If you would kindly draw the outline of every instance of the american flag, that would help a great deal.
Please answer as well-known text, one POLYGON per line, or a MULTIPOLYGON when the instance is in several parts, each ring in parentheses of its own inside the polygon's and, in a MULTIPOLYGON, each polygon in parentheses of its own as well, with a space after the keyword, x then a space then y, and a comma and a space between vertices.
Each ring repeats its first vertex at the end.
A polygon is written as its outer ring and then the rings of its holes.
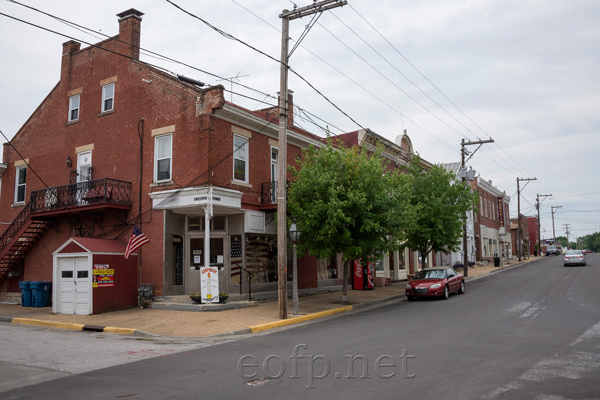
POLYGON ((147 243, 149 243, 149 240, 147 238, 137 226, 135 226, 132 236, 129 241, 125 253, 125 259, 128 259, 129 255, 142 246, 147 243))

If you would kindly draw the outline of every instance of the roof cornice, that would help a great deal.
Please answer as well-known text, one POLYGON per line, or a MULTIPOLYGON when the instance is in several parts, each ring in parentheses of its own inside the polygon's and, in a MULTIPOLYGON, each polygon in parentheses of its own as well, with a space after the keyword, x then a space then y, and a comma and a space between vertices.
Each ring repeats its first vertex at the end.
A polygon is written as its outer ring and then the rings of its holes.
MULTIPOLYGON (((214 116, 235 124, 239 126, 268 136, 274 139, 278 139, 279 133, 279 127, 278 123, 270 122, 259 116, 253 113, 226 103, 223 108, 215 111, 214 116)), ((322 147, 325 143, 317 138, 312 138, 289 128, 287 129, 288 139, 288 143, 292 143, 301 147, 305 147, 312 145, 322 147)))

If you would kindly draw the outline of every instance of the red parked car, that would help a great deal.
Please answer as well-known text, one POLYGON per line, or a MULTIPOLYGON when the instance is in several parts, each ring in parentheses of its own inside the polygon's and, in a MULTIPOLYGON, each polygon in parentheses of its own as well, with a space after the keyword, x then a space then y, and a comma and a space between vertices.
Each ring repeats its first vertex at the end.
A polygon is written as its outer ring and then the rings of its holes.
POLYGON ((414 274, 406 287, 406 295, 409 301, 411 301, 418 297, 441 297, 447 300, 450 294, 456 292, 463 295, 465 291, 464 274, 456 272, 452 267, 435 267, 421 270, 414 274))

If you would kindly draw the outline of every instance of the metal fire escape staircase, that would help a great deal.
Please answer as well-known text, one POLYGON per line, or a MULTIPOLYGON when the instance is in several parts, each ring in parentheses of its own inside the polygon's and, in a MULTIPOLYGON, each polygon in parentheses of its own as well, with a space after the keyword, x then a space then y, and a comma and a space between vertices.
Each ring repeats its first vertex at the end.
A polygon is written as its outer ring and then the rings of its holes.
POLYGON ((40 239, 50 226, 51 221, 40 219, 31 219, 31 203, 28 203, 2 235, 0 238, 0 285, 9 275, 9 274, 35 245, 40 239))

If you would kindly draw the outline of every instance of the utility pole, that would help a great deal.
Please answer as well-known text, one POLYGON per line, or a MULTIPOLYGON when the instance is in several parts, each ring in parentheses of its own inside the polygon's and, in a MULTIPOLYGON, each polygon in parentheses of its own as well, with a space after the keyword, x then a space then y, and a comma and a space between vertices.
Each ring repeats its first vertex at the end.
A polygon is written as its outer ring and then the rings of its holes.
POLYGON ((528 181, 537 180, 537 178, 517 178, 517 185, 518 189, 517 193, 518 199, 518 221, 517 232, 518 240, 517 238, 518 252, 518 261, 521 262, 522 252, 522 233, 521 224, 520 201, 520 181, 528 181))
POLYGON ((554 218, 554 209, 557 209, 563 207, 561 206, 551 206, 552 219, 553 231, 553 243, 556 247, 555 227, 554 218))
POLYGON ((537 197, 536 208, 538 212, 538 256, 541 255, 541 230, 540 211, 540 197, 551 197, 552 195, 553 194, 547 195, 543 195, 537 194, 537 197))
POLYGON ((570 243, 569 236, 570 232, 569 229, 571 224, 563 224, 564 228, 565 226, 565 231, 567 238, 567 249, 570 249, 570 243))
POLYGON ((288 64, 291 53, 288 53, 289 35, 289 21, 295 19, 314 14, 345 5, 348 1, 330 0, 325 0, 311 5, 299 8, 295 7, 293 11, 283 10, 279 16, 282 20, 282 35, 279 104, 278 168, 277 199, 277 241, 278 263, 278 291, 279 319, 287 319, 287 198, 286 178, 287 174, 287 135, 288 113, 288 64))
MULTIPOLYGON (((472 142, 465 142, 465 138, 461 140, 461 182, 465 183, 467 176, 465 165, 465 155, 468 153, 464 146, 473 145, 480 145, 471 155, 470 159, 481 146, 486 143, 492 143, 495 141, 491 139, 485 140, 480 140, 472 142)), ((468 277, 468 267, 469 269, 468 260, 467 235, 467 222, 466 219, 463 225, 463 265, 464 277, 468 277)), ((470 181, 474 179, 474 176, 470 176, 469 179, 470 181)))

